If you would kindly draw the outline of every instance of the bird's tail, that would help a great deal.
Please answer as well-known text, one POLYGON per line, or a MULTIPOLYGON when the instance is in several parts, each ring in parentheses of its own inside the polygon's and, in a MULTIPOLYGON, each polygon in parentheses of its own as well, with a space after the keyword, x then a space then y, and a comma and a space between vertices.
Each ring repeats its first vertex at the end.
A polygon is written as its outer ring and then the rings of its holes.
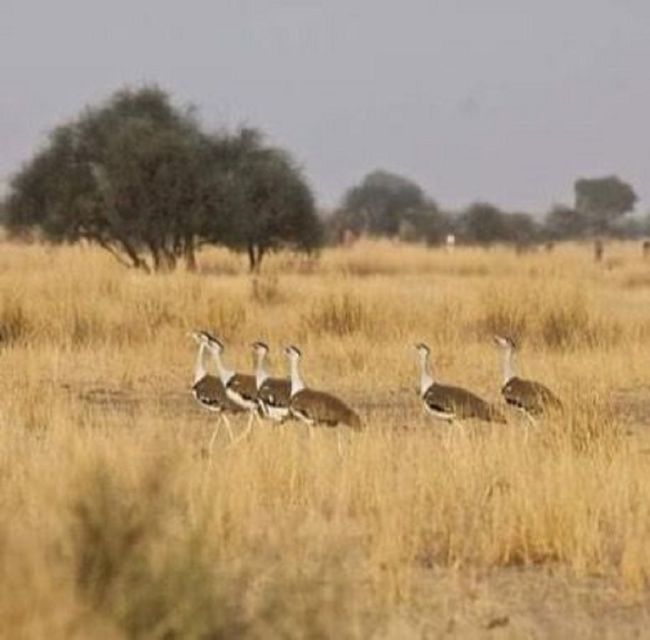
POLYGON ((363 431, 364 426, 359 415, 355 411, 350 410, 349 415, 347 421, 348 426, 352 429, 356 431, 363 431))
POLYGON ((500 409, 494 406, 490 406, 490 417, 493 422, 502 423, 504 424, 507 423, 507 419, 500 409))

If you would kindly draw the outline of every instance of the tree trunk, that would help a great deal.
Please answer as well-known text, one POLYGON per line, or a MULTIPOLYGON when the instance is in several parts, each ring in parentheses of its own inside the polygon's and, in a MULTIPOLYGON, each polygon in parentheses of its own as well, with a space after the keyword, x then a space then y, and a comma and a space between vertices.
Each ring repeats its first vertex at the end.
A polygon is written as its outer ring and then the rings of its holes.
POLYGON ((147 262, 140 257, 135 249, 131 245, 129 242, 122 238, 120 241, 125 251, 131 260, 134 267, 142 270, 146 273, 150 273, 151 271, 147 262))
POLYGON ((164 273, 174 271, 177 263, 177 259, 172 250, 161 248, 160 250, 156 250, 155 254, 156 258, 155 271, 164 273))
POLYGON ((186 270, 189 272, 193 273, 197 271, 197 263, 196 259, 194 243, 193 238, 189 237, 190 238, 186 238, 183 251, 184 255, 186 270))
POLYGON ((260 273, 261 269, 261 265, 264 254, 265 255, 266 251, 265 247, 260 245, 259 247, 258 245, 258 252, 256 268, 256 273, 260 273))
POLYGON ((255 249, 255 245, 250 242, 247 248, 249 261, 249 270, 251 273, 255 273, 256 269, 257 262, 255 249))
POLYGON ((265 252, 265 250, 262 246, 250 243, 248 246, 249 268, 250 273, 259 273, 260 271, 262 259, 265 252))
POLYGON ((160 254, 156 246, 150 245, 150 250, 152 257, 153 264, 153 268, 154 272, 158 272, 160 270, 161 264, 160 254))

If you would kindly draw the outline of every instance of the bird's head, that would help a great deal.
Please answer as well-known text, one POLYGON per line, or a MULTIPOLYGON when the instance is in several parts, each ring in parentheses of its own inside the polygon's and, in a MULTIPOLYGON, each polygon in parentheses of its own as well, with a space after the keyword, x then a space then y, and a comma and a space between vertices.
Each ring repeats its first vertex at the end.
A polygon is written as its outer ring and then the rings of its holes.
POLYGON ((513 338, 506 336, 495 335, 494 340, 497 345, 504 349, 510 349, 514 351, 517 347, 515 342, 513 338))
POLYGON ((251 347, 255 355, 260 356, 265 356, 269 351, 269 346, 265 343, 261 341, 256 341, 251 344, 251 347))
POLYGON ((296 346, 290 345, 285 348, 285 353, 290 360, 298 360, 301 356, 302 355, 300 351, 296 346))
POLYGON ((427 355, 431 352, 430 351, 429 347, 425 344, 421 342, 414 345, 417 352, 421 355, 427 355))
POLYGON ((223 351, 224 347, 223 343, 213 335, 206 331, 200 331, 201 339, 205 345, 209 350, 217 353, 221 353, 223 351))
POLYGON ((188 333, 187 335, 193 339, 199 344, 207 345, 209 335, 206 331, 202 330, 196 330, 188 333))

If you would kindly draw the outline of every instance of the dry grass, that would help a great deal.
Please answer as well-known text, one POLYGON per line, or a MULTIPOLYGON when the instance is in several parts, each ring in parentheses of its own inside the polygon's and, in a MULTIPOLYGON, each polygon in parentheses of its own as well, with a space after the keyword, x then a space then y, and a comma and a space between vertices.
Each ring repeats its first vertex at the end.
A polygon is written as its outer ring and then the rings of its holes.
POLYGON ((100 252, 81 248, 52 250, 4 245, 0 260, 0 338, 2 344, 0 458, 0 638, 439 637, 478 637, 499 632, 504 637, 624 637, 647 627, 650 576, 650 474, 644 405, 635 403, 632 423, 613 396, 629 398, 650 381, 650 325, 642 264, 636 247, 614 246, 615 269, 592 263, 589 248, 562 246, 552 254, 518 256, 504 249, 440 251, 382 243, 361 243, 350 250, 326 250, 318 263, 285 255, 271 256, 262 279, 251 282, 240 259, 219 251, 202 254, 203 273, 148 276, 122 270, 100 252), (204 326, 228 341, 227 360, 240 368, 250 368, 249 342, 261 338, 273 345, 273 370, 285 371, 280 345, 297 342, 305 352, 304 375, 309 383, 338 392, 360 410, 369 428, 348 438, 343 459, 338 458, 334 433, 323 432, 310 439, 299 425, 257 428, 250 440, 229 451, 219 439, 212 458, 204 452, 215 418, 195 407, 188 393, 194 349, 185 332, 204 326), (432 346, 436 371, 443 380, 463 384, 498 402, 499 364, 491 333, 512 332, 522 344, 521 371, 551 385, 567 404, 567 412, 529 429, 513 415, 507 427, 469 426, 463 434, 424 417, 415 394, 414 342, 425 340, 432 346))

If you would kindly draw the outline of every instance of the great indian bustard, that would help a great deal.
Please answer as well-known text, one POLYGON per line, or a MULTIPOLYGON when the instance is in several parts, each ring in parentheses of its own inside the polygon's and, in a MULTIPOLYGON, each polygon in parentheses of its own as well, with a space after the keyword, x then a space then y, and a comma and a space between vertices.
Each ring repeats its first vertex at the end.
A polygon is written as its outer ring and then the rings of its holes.
POLYGON ((475 419, 490 422, 505 422, 505 418, 498 409, 472 392, 460 387, 440 384, 434 381, 429 365, 430 348, 426 345, 420 342, 416 347, 420 368, 420 387, 419 392, 425 408, 430 414, 439 419, 451 422, 461 421, 465 419, 475 419))
POLYGON ((323 425, 329 427, 335 427, 339 425, 344 425, 356 431, 360 431, 363 427, 359 415, 346 405, 342 400, 331 394, 306 387, 303 382, 299 368, 300 359, 302 354, 296 346, 289 346, 285 350, 290 366, 291 393, 290 410, 293 415, 311 427, 315 425, 323 425))
POLYGON ((267 344, 257 340, 252 345, 256 360, 255 376, 256 380, 257 398, 261 414, 266 418, 278 422, 282 422, 290 416, 291 382, 288 378, 270 377, 265 367, 265 360, 270 348, 267 344))
POLYGON ((237 442, 246 437, 251 430, 253 421, 258 417, 259 406, 257 400, 257 389, 256 380, 254 375, 239 373, 224 367, 221 357, 224 347, 223 343, 209 333, 203 332, 206 347, 213 357, 219 377, 225 389, 227 397, 244 411, 249 412, 250 416, 248 423, 242 434, 237 438, 237 442))
POLYGON ((189 334, 199 345, 194 370, 193 384, 191 389, 194 397, 201 406, 211 411, 219 414, 219 420, 210 440, 209 447, 210 454, 222 421, 225 425, 231 442, 234 440, 230 422, 226 414, 235 414, 244 410, 236 404, 227 396, 225 388, 220 378, 209 373, 205 363, 205 354, 207 339, 205 332, 197 331, 189 334))
POLYGON ((503 384, 501 392, 507 403, 522 411, 530 420, 550 410, 558 410, 562 409, 562 403, 550 389, 541 383, 516 376, 515 371, 515 361, 516 344, 511 338, 496 335, 494 338, 497 345, 503 350, 503 384))

